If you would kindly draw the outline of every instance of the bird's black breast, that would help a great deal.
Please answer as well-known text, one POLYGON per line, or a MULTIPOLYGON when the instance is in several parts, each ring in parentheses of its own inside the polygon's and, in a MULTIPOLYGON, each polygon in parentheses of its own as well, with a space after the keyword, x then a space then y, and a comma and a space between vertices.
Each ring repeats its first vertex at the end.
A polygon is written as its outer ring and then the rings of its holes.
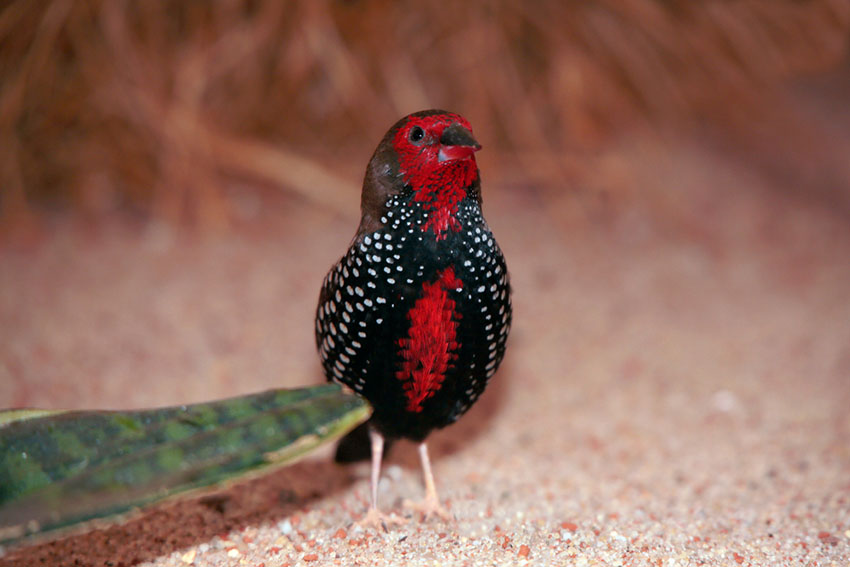
POLYGON ((422 440, 431 430, 453 423, 477 399, 502 360, 511 320, 510 288, 505 260, 475 201, 461 201, 457 216, 462 230, 445 232, 443 237, 422 230, 423 212, 415 206, 397 206, 404 203, 390 203, 383 227, 358 237, 345 255, 330 271, 323 284, 316 319, 316 339, 327 378, 347 385, 368 399, 374 408, 373 421, 387 436, 422 440))

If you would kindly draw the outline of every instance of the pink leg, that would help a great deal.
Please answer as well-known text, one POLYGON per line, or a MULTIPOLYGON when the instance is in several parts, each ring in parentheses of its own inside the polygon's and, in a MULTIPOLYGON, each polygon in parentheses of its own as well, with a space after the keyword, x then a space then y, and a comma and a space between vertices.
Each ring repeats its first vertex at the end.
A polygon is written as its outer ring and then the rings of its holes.
POLYGON ((369 432, 371 444, 371 495, 370 510, 373 509, 377 511, 378 507, 377 503, 378 487, 380 476, 384 443, 384 439, 382 435, 374 429, 370 427, 369 432))
POLYGON ((437 492, 430 464, 430 460, 426 443, 422 442, 419 446, 419 451, 426 491, 426 496, 421 502, 417 503, 405 502, 406 506, 414 509, 423 513, 426 519, 436 515, 442 519, 447 520, 452 518, 451 514, 441 506, 437 492))
POLYGON ((356 523, 364 527, 381 527, 386 531, 387 524, 399 524, 404 522, 404 520, 394 515, 387 515, 383 514, 379 511, 377 501, 384 443, 384 438, 379 432, 372 428, 370 428, 369 432, 371 444, 371 453, 372 457, 371 466, 371 500, 369 509, 366 515, 356 523))

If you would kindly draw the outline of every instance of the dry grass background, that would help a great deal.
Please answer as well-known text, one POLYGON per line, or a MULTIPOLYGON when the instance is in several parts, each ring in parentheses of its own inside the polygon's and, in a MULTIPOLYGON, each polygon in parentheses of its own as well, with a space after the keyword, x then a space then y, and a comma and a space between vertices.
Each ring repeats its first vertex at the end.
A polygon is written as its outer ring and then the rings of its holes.
MULTIPOLYGON (((771 151, 781 151, 788 141, 762 125, 782 116, 783 127, 806 128, 803 120, 788 119, 776 86, 788 78, 832 68, 845 57, 850 26, 850 3, 846 0, 757 0, 725 1, 595 0, 591 2, 447 2, 222 0, 213 2, 130 2, 122 0, 33 0, 7 3, 0 13, 0 173, 2 220, 6 228, 37 225, 43 211, 57 208, 96 218, 120 209, 175 223, 212 228, 228 226, 234 216, 227 188, 263 185, 282 188, 325 207, 351 214, 348 200, 363 166, 363 152, 402 114, 433 105, 464 112, 488 144, 488 176, 531 182, 548 189, 558 205, 574 206, 576 195, 558 196, 582 184, 582 177, 604 174, 592 159, 594 150, 636 127, 707 126, 756 145, 768 138, 771 151)), ((614 191, 605 202, 616 204, 631 197, 614 191)), ((793 157, 799 143, 785 151, 793 157)))

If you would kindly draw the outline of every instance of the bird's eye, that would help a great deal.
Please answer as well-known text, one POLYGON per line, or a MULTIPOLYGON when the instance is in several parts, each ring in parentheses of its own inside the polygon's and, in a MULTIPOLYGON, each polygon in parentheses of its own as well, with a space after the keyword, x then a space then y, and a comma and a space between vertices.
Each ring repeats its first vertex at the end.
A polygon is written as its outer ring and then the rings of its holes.
POLYGON ((410 131, 409 136, 409 140, 413 143, 418 143, 422 141, 425 135, 424 130, 418 126, 414 126, 410 131))

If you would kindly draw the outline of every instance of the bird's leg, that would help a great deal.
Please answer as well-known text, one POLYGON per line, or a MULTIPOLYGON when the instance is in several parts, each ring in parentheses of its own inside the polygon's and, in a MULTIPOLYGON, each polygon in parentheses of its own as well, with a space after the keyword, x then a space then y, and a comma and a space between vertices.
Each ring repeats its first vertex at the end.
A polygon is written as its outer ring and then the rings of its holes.
POLYGON ((357 522, 357 525, 364 527, 372 527, 376 528, 381 527, 385 530, 387 525, 403 523, 403 519, 393 515, 386 515, 380 512, 377 505, 378 487, 380 476, 384 443, 384 438, 380 433, 370 426, 369 431, 371 446, 371 498, 369 510, 363 518, 357 522))
POLYGON ((452 519, 451 515, 440 503, 430 464, 430 460, 426 443, 422 442, 419 446, 419 451, 426 492, 425 498, 420 503, 415 503, 408 501, 405 502, 405 507, 411 508, 422 513, 426 519, 436 516, 444 520, 452 519))
POLYGON ((378 485, 379 485, 384 443, 384 439, 382 435, 371 427, 369 431, 371 446, 371 493, 370 510, 377 510, 378 485))

